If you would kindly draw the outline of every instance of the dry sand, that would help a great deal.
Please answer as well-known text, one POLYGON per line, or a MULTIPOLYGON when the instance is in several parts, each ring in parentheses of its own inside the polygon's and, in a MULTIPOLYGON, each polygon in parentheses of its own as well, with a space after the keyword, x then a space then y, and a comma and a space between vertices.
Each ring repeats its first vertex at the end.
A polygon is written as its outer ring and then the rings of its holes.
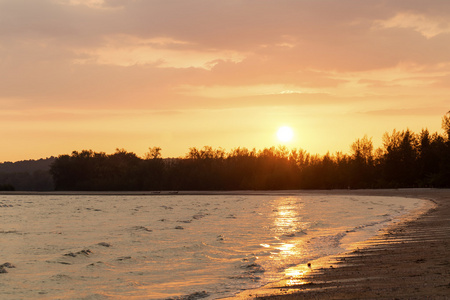
POLYGON ((280 299, 286 300, 293 299, 450 299, 450 190, 428 189, 403 189, 395 190, 330 191, 329 194, 341 194, 413 197, 432 200, 437 205, 417 219, 400 222, 389 227, 354 251, 320 261, 311 263, 311 267, 303 266, 304 273, 293 280, 280 282, 260 289, 243 293, 239 298, 244 299, 254 298, 271 300, 280 299))

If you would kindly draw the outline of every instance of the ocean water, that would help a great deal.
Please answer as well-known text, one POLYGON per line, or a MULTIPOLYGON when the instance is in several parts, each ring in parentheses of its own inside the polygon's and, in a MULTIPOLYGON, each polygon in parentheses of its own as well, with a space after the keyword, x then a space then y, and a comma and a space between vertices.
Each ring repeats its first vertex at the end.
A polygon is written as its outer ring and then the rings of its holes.
POLYGON ((0 275, 0 298, 9 299, 180 299, 193 294, 193 298, 214 299, 232 296, 243 290, 254 288, 288 277, 290 267, 348 250, 354 243, 368 239, 384 226, 412 210, 419 209, 426 203, 422 200, 391 197, 310 195, 286 196, 272 195, 96 195, 0 195, 0 265, 6 262, 13 264, 16 268, 3 268, 9 272, 0 275))

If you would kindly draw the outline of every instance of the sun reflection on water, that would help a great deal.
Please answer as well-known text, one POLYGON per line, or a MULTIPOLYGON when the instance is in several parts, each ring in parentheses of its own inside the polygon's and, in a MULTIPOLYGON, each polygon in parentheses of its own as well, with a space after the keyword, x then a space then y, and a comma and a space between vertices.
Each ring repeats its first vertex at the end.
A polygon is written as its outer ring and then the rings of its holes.
POLYGON ((280 255, 284 258, 280 258, 280 259, 285 260, 287 256, 288 257, 292 255, 298 254, 295 248, 297 246, 294 244, 288 244, 284 243, 274 247, 276 249, 280 251, 278 254, 279 255, 280 255))
POLYGON ((281 197, 274 203, 273 214, 273 230, 276 235, 277 239, 293 237, 300 233, 303 233, 306 223, 302 222, 302 218, 300 214, 303 204, 297 198, 287 197, 281 197))
MULTIPOLYGON (((306 241, 304 237, 308 224, 302 220, 301 212, 304 205, 298 198, 288 197, 281 197, 274 203, 273 212, 273 230, 275 237, 279 242, 272 246, 279 252, 272 259, 286 263, 286 261, 298 262, 300 258, 304 255, 306 250, 305 245, 306 241)), ((285 270, 284 274, 286 278, 286 285, 289 286, 305 284, 307 282, 303 279, 310 271, 308 267, 296 266, 285 270)))
POLYGON ((285 274, 287 278, 284 282, 286 286, 296 286, 306 284, 310 282, 304 279, 311 271, 310 269, 300 269, 296 268, 291 268, 286 270, 285 274))
POLYGON ((288 234, 292 233, 295 228, 294 224, 298 221, 298 217, 297 214, 294 209, 293 205, 289 203, 289 204, 280 205, 275 209, 274 210, 275 216, 274 220, 275 230, 277 233, 284 234, 288 234))

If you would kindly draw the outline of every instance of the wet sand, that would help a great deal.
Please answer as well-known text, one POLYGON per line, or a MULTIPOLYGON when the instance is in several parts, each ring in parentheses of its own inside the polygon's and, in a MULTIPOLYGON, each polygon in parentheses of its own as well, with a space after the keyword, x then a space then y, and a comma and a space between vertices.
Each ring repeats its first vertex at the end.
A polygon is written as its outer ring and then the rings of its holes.
POLYGON ((270 285, 258 290, 248 291, 240 295, 240 299, 246 299, 253 298, 271 300, 308 299, 450 299, 450 190, 428 189, 406 189, 398 190, 329 191, 330 194, 342 194, 413 197, 432 200, 436 206, 415 220, 404 220, 385 229, 377 236, 363 244, 353 251, 317 262, 312 262, 310 266, 299 266, 299 275, 291 280, 270 285))

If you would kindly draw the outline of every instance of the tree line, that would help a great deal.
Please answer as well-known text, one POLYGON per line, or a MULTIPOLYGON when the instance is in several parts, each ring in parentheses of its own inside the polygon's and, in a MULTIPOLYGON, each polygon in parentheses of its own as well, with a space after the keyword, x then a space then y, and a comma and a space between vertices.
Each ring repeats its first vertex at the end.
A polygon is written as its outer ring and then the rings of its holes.
POLYGON ((372 139, 365 136, 356 140, 351 146, 351 151, 348 155, 341 152, 333 154, 313 155, 301 149, 289 149, 283 146, 267 148, 261 150, 237 148, 227 152, 220 148, 215 149, 208 146, 201 148, 190 148, 188 153, 183 157, 174 159, 162 159, 160 147, 154 147, 142 158, 123 149, 117 149, 115 153, 111 154, 89 150, 75 151, 70 155, 61 155, 55 160, 50 169, 57 190, 109 190, 265 190, 298 189, 394 188, 419 187, 450 187, 450 111, 442 119, 444 134, 431 133, 425 128, 419 133, 415 133, 408 129, 384 134, 382 147, 374 149, 372 139))

